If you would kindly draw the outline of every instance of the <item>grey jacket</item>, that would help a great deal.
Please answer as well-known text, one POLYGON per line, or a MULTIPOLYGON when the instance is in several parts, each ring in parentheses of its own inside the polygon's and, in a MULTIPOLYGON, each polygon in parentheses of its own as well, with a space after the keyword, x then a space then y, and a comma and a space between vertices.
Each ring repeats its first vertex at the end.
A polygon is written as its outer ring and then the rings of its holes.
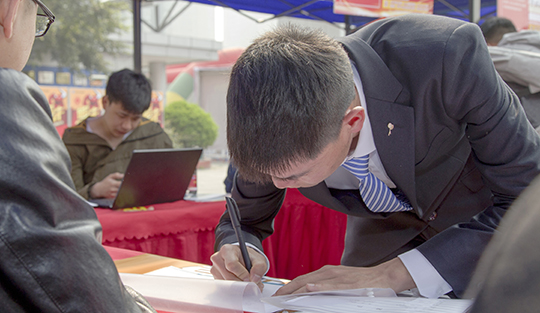
POLYGON ((537 31, 519 31, 505 34, 497 46, 489 47, 489 52, 497 71, 505 81, 516 93, 519 97, 528 118, 534 128, 540 127, 540 33, 537 31))
POLYGON ((101 227, 92 208, 75 192, 69 169, 70 159, 65 147, 52 123, 48 101, 35 82, 20 72, 0 68, 0 284, 0 304, 2 312, 145 312, 149 306, 140 307, 121 282, 113 261, 101 245, 101 227))

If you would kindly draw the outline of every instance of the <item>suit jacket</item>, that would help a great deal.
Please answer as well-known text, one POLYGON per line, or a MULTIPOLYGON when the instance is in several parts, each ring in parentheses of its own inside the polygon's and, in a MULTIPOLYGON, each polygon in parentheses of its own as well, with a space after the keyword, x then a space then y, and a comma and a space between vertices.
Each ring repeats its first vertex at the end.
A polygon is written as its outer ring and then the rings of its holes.
MULTIPOLYGON (((327 188, 324 182, 316 186, 299 190, 307 197, 327 207, 349 214, 342 265, 371 266, 392 258, 416 246, 460 296, 464 291, 480 255, 509 205, 540 171, 540 139, 528 122, 518 100, 496 73, 480 30, 476 25, 445 17, 425 15, 407 15, 377 21, 342 39, 343 46, 360 74, 376 147, 387 174, 410 201, 414 211, 385 214, 372 213, 366 208, 357 190, 336 190, 327 188), (388 123, 395 127, 389 135, 388 123)), ((272 185, 257 185, 245 182, 239 173, 233 192, 241 211, 243 228, 249 241, 255 244, 272 233, 272 221, 279 209, 285 193, 272 185)), ((236 240, 225 213, 216 232, 216 246, 236 240)))

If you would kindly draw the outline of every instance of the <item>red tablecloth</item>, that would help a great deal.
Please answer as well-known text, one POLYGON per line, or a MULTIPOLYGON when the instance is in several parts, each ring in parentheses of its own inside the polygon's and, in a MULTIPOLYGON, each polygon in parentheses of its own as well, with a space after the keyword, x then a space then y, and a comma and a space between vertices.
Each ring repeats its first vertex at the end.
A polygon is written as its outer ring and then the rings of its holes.
POLYGON ((213 252, 213 247, 215 239, 214 231, 219 219, 225 208, 225 201, 197 203, 188 201, 179 201, 171 203, 156 204, 153 211, 145 211, 127 212, 96 208, 97 216, 103 227, 103 245, 166 256, 206 264, 211 264, 210 257, 213 252))
POLYGON ((274 226, 275 232, 263 242, 263 247, 271 265, 268 276, 291 279, 318 269, 327 264, 338 265, 344 248, 344 239, 346 227, 346 214, 329 209, 306 198, 296 189, 288 189, 286 197, 282 207, 275 220, 274 226))
MULTIPOLYGON (((103 227, 103 245, 165 256, 211 265, 210 257, 213 253, 215 227, 225 208, 225 201, 199 203, 186 201, 154 205, 154 211, 131 212, 115 211, 97 208, 96 212, 103 227)), ((289 189, 283 205, 275 220, 275 233, 262 243, 271 266, 268 276, 292 279, 298 276, 315 270, 327 264, 339 264, 344 245, 344 237, 346 225, 346 215, 326 208, 302 196, 297 189, 289 189)))

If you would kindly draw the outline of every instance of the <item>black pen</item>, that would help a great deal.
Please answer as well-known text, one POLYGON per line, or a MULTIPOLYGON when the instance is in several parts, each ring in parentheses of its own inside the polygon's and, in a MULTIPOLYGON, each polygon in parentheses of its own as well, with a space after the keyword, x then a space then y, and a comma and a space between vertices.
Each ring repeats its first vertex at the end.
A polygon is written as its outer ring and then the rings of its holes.
POLYGON ((239 245, 245 265, 246 269, 250 272, 252 265, 249 256, 244 238, 241 230, 240 221, 240 215, 238 207, 234 199, 230 197, 226 197, 226 205, 231 221, 231 223, 235 232, 239 245))

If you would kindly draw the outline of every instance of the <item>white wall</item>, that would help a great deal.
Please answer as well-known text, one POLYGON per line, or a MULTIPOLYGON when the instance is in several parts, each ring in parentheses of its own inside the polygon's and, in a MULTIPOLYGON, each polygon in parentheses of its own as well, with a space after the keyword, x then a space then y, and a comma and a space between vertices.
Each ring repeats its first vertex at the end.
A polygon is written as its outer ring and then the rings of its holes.
MULTIPOLYGON (((223 20, 217 19, 215 6, 193 3, 173 22, 161 32, 164 34, 182 37, 202 38, 208 40, 214 40, 218 31, 223 33, 222 44, 223 49, 235 47, 247 47, 257 37, 283 23, 293 23, 320 29, 332 37, 339 37, 345 34, 344 30, 326 22, 286 17, 259 23, 231 9, 223 9, 223 20), (216 20, 220 24, 215 24, 216 20)), ((195 82, 194 91, 188 101, 196 103, 202 107, 205 111, 209 112, 218 126, 218 137, 213 146, 208 148, 214 153, 221 154, 226 153, 226 94, 230 69, 195 69, 195 82)), ((152 6, 159 6, 159 13, 162 17, 172 5, 174 1, 161 1, 148 3, 143 10, 143 18, 149 21, 153 19, 154 10, 147 10, 152 6)), ((254 19, 267 19, 272 15, 252 12, 245 12, 254 19)), ((173 15, 188 3, 179 1, 173 15)), ((154 32, 144 25, 142 31, 149 34, 154 32)))
MULTIPOLYGON (((265 32, 274 28, 277 24, 277 20, 273 20, 262 23, 258 23, 246 17, 231 9, 224 9, 224 39, 223 44, 224 48, 239 47, 247 47, 253 40, 261 35, 265 32)), ((256 19, 266 19, 271 15, 253 12, 248 12, 247 14, 256 19)))
MULTIPOLYGON (((262 23, 253 20, 264 20, 269 19, 272 15, 254 12, 243 12, 253 18, 251 19, 231 9, 227 8, 223 9, 224 14, 223 25, 216 25, 216 6, 195 3, 191 3, 173 22, 162 31, 163 34, 181 37, 191 37, 209 40, 215 40, 216 36, 216 27, 220 28, 223 27, 223 48, 240 47, 246 47, 256 38, 265 32, 274 28, 280 23, 294 23, 321 29, 331 36, 338 37, 344 35, 343 30, 328 23, 319 21, 295 18, 290 18, 284 17, 267 21, 262 23)), ((144 20, 151 24, 155 24, 156 19, 155 14, 157 9, 159 19, 163 20, 176 1, 172 0, 168 1, 162 1, 150 2, 143 6, 141 15, 144 20)), ((171 15, 173 16, 190 3, 183 1, 178 1, 171 15)), ((143 24, 142 32, 155 33, 149 27, 143 24)))
POLYGON ((195 71, 195 80, 197 81, 194 93, 198 99, 194 99, 195 103, 197 103, 207 112, 212 116, 218 127, 218 136, 214 144, 209 148, 219 154, 227 150, 226 139, 226 96, 230 72, 230 68, 223 68, 219 69, 203 69, 195 71))
MULTIPOLYGON (((176 5, 171 14, 171 17, 176 15, 183 8, 188 5, 187 9, 160 33, 168 35, 182 37, 191 37, 209 40, 214 40, 214 6, 195 3, 191 3, 184 1, 177 1, 176 5)), ((159 20, 162 21, 168 13, 170 9, 174 6, 176 1, 172 0, 168 1, 161 1, 151 2, 142 7, 141 12, 141 18, 154 26, 156 20, 155 15, 157 9, 159 20)), ((150 32, 155 33, 154 31, 143 23, 142 32, 150 32)))

